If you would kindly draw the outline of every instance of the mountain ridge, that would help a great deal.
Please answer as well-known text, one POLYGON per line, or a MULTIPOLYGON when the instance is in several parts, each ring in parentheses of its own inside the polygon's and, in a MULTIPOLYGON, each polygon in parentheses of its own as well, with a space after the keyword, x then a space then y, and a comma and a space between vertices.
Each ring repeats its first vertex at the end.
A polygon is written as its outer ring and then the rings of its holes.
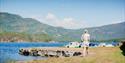
POLYGON ((113 24, 106 25, 98 27, 93 27, 81 29, 67 29, 60 27, 56 27, 45 24, 42 23, 35 19, 31 18, 24 18, 18 15, 14 14, 12 14, 4 12, 0 12, 0 30, 1 30, 0 32, 16 32, 20 33, 24 32, 28 34, 46 34, 52 37, 53 39, 51 40, 56 41, 80 41, 80 38, 84 30, 84 29, 88 29, 89 32, 91 36, 92 41, 93 40, 107 40, 119 38, 125 38, 125 22, 124 22, 113 24))

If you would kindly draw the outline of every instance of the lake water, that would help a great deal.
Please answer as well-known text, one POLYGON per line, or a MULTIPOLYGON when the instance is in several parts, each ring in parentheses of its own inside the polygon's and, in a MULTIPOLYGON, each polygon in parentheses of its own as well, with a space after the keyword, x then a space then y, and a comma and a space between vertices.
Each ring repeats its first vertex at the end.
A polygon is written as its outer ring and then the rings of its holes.
MULTIPOLYGON (((42 57, 38 56, 37 57, 31 56, 25 56, 18 54, 18 50, 21 48, 28 47, 62 47, 66 45, 67 44, 69 43, 67 42, 56 42, 52 43, 46 42, 36 42, 38 43, 34 42, 19 42, 21 43, 14 42, 4 43, 6 42, 1 42, 0 45, 0 63, 5 63, 5 61, 9 60, 20 61, 33 60, 44 59, 48 59, 46 57, 42 57)), ((96 43, 98 43, 97 41, 96 43)))
POLYGON ((5 63, 5 61, 9 60, 7 61, 11 60, 18 61, 31 60, 45 59, 47 58, 45 57, 41 57, 39 56, 40 57, 29 56, 25 56, 18 54, 18 50, 21 48, 28 47, 62 47, 68 43, 69 42, 57 42, 53 43, 43 42, 36 42, 38 43, 34 42, 29 42, 15 43, 10 42, 8 43, 0 43, 0 63, 5 63))

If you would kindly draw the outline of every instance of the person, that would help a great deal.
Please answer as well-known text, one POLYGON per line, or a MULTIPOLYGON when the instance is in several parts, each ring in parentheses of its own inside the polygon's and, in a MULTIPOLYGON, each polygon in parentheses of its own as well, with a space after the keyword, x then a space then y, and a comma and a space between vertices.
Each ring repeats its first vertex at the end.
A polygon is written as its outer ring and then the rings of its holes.
POLYGON ((81 41, 83 42, 83 56, 84 56, 88 55, 88 51, 90 38, 90 33, 89 35, 88 30, 85 29, 81 37, 81 41))

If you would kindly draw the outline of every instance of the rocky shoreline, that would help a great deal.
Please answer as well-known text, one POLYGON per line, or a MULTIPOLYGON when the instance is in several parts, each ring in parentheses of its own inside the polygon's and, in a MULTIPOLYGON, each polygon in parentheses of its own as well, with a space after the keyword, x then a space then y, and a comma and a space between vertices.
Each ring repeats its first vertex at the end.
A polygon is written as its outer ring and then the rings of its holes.
POLYGON ((19 54, 24 55, 24 56, 45 56, 45 57, 61 57, 61 56, 64 56, 65 57, 79 56, 82 55, 82 50, 81 50, 82 48, 79 48, 79 49, 78 48, 61 48, 61 47, 52 47, 50 48, 50 47, 39 47, 39 48, 38 47, 37 48, 21 48, 21 49, 19 49, 19 54), (78 50, 77 49, 78 49, 78 50))

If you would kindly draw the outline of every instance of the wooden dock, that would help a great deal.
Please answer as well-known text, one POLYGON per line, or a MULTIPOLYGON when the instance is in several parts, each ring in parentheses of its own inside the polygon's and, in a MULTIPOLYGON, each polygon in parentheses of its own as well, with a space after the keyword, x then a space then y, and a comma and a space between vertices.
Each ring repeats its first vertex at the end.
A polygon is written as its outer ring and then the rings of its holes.
POLYGON ((34 47, 32 48, 23 48, 19 49, 19 54, 27 56, 40 56, 53 57, 61 57, 62 56, 67 57, 76 56, 80 56, 82 53, 83 49, 81 48, 71 48, 57 47, 34 47))

